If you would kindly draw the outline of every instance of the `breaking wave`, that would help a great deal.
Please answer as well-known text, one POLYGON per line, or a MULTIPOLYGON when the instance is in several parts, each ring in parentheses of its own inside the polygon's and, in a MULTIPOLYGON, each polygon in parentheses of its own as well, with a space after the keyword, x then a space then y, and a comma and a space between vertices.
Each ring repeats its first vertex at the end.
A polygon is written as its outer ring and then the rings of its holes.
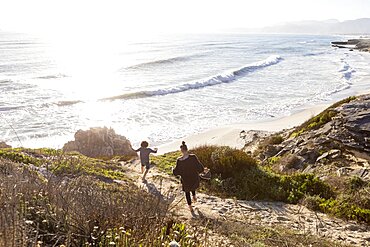
POLYGON ((283 58, 277 55, 273 55, 264 60, 253 63, 237 69, 228 71, 202 80, 187 83, 170 88, 159 89, 150 91, 144 91, 129 93, 125 94, 102 99, 103 100, 130 99, 156 96, 172 94, 183 92, 190 90, 203 88, 220 84, 233 82, 249 73, 251 73, 257 70, 279 63, 283 58))

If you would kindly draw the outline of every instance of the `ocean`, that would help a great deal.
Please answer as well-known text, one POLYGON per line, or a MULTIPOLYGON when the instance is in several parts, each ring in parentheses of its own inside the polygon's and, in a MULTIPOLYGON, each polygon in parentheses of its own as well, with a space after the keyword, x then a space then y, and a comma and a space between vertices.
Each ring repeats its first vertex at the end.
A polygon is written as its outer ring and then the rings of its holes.
POLYGON ((212 128, 237 123, 244 123, 283 117, 317 104, 327 104, 348 96, 370 89, 370 54, 344 49, 332 48, 330 42, 349 38, 344 36, 242 34, 219 34, 167 35, 123 42, 96 42, 89 40, 70 39, 57 43, 30 35, 0 32, 0 139, 14 146, 61 148, 66 141, 71 140, 78 129, 102 126, 113 127, 117 133, 126 136, 134 145, 145 139, 153 145, 158 145, 212 128))

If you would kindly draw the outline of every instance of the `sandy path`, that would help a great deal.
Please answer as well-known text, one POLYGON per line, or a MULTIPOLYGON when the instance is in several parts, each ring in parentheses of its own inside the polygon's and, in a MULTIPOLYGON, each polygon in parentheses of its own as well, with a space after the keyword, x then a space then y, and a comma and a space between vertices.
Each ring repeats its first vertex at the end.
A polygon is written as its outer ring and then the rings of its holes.
POLYGON ((194 204, 194 212, 193 214, 188 210, 179 181, 174 177, 163 173, 154 167, 150 171, 147 177, 147 183, 143 183, 139 172, 140 166, 136 161, 129 163, 122 163, 128 170, 129 177, 133 179, 137 185, 153 194, 172 201, 171 205, 173 214, 185 221, 202 218, 222 220, 237 221, 247 225, 278 226, 287 228, 303 233, 307 233, 328 239, 356 246, 370 246, 370 227, 353 222, 348 222, 338 219, 330 217, 324 214, 311 211, 304 207, 299 205, 294 205, 276 202, 268 202, 246 201, 229 199, 225 199, 200 193, 197 194, 198 202, 194 204))

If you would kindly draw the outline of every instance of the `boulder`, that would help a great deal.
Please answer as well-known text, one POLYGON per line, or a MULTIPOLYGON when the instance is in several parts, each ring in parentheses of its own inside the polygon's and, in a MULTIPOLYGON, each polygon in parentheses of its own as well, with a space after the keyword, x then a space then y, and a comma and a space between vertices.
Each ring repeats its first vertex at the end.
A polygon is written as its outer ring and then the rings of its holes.
POLYGON ((106 127, 102 128, 98 127, 99 128, 91 128, 85 131, 83 130, 78 130, 74 136, 75 140, 67 143, 63 146, 63 150, 67 152, 76 151, 87 156, 96 158, 99 157, 109 157, 127 155, 136 155, 132 148, 131 144, 129 140, 123 136, 116 134, 114 130, 106 127))
POLYGON ((288 171, 292 169, 298 170, 299 169, 303 169, 305 160, 303 157, 292 154, 291 154, 282 158, 279 162, 279 164, 280 164, 278 168, 280 172, 284 172, 288 171))
POLYGON ((11 146, 2 141, 0 143, 0 148, 11 148, 11 146))
POLYGON ((264 157, 268 158, 273 156, 280 152, 282 149, 283 148, 279 145, 270 145, 266 146, 266 149, 264 153, 263 152, 264 157))
POLYGON ((337 149, 334 149, 324 153, 316 159, 316 162, 319 162, 323 160, 324 159, 335 159, 340 157, 341 155, 341 151, 337 149))

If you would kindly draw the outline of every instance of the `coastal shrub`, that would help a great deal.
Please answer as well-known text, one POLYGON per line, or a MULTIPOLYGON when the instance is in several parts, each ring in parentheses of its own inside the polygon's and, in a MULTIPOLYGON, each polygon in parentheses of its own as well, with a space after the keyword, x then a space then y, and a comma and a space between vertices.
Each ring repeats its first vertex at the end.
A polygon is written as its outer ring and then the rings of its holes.
POLYGON ((20 149, 0 149, 0 157, 14 162, 26 164, 31 164, 38 165, 40 164, 40 160, 25 153, 20 149))
POLYGON ((212 145, 203 145, 190 150, 190 152, 195 154, 204 166, 210 168, 213 166, 212 155, 213 151, 214 152, 221 147, 213 145, 212 145))
POLYGON ((315 211, 320 211, 320 203, 322 202, 322 198, 320 196, 316 195, 306 195, 301 202, 301 203, 309 209, 315 211))
POLYGON ((218 147, 211 155, 211 160, 212 162, 208 164, 208 168, 210 168, 213 173, 219 174, 223 179, 231 177, 235 174, 237 174, 246 169, 256 166, 256 161, 250 156, 241 150, 235 149, 228 147, 218 147))
POLYGON ((283 137, 280 135, 271 135, 268 139, 268 144, 273 145, 277 145, 282 143, 283 141, 283 137))
POLYGON ((318 195, 312 196, 307 195, 302 201, 302 204, 308 208, 315 211, 320 211, 337 217, 360 222, 364 222, 370 224, 370 208, 364 208, 358 205, 353 202, 353 198, 350 196, 340 196, 334 200, 334 198, 326 199, 323 198, 318 195))
POLYGON ((238 174, 234 177, 236 186, 235 196, 240 199, 257 200, 278 200, 283 201, 285 200, 284 196, 281 191, 281 187, 279 183, 279 176, 271 172, 265 170, 258 167, 255 167, 244 171, 238 174))
MULTIPOLYGON (((281 175, 257 165, 257 161, 243 151, 228 147, 206 146, 201 146, 190 151, 197 155, 200 161, 206 166, 211 169, 212 175, 212 179, 208 182, 203 183, 202 189, 218 195, 229 196, 234 196, 240 199, 274 200, 286 202, 296 203, 306 195, 318 195, 324 198, 330 198, 332 195, 331 187, 313 175, 307 174, 281 175)), ((153 158, 160 169, 169 172, 170 168, 176 164, 176 160, 180 153, 176 152, 154 157, 153 158)))
POLYGON ((357 176, 353 176, 355 177, 351 177, 349 181, 349 187, 351 191, 355 191, 360 189, 364 187, 367 183, 359 177, 357 176))
POLYGON ((334 194, 331 187, 312 174, 306 174, 303 173, 299 174, 294 174, 289 176, 285 175, 280 177, 280 182, 282 187, 286 194, 286 201, 292 203, 298 203, 302 199, 303 199, 305 195, 315 196, 319 196, 326 199, 333 198, 334 194))
MULTIPOLYGON (((228 147, 218 146, 208 146, 204 145, 190 150, 190 152, 196 155, 202 164, 210 169, 213 175, 219 175, 223 178, 227 178, 232 176, 233 174, 241 172, 242 170, 257 165, 256 161, 251 156, 240 150, 228 147)), ((178 152, 172 152, 157 156, 153 156, 152 159, 153 163, 160 169, 168 174, 172 174, 172 167, 176 165, 177 158, 181 156, 181 153, 177 151, 178 152)))
POLYGON ((243 199, 249 199, 270 200, 287 202, 292 203, 297 203, 307 195, 316 195, 325 198, 331 198, 333 195, 332 189, 326 184, 313 175, 308 174, 280 175, 261 169, 257 168, 246 171, 237 178, 239 191, 237 192, 237 196, 243 199))
POLYGON ((343 218, 360 222, 364 222, 368 224, 370 224, 370 209, 365 209, 358 206, 346 200, 336 199, 330 199, 328 200, 322 199, 320 205, 319 204, 320 209, 322 212, 330 214, 340 218, 343 218))

